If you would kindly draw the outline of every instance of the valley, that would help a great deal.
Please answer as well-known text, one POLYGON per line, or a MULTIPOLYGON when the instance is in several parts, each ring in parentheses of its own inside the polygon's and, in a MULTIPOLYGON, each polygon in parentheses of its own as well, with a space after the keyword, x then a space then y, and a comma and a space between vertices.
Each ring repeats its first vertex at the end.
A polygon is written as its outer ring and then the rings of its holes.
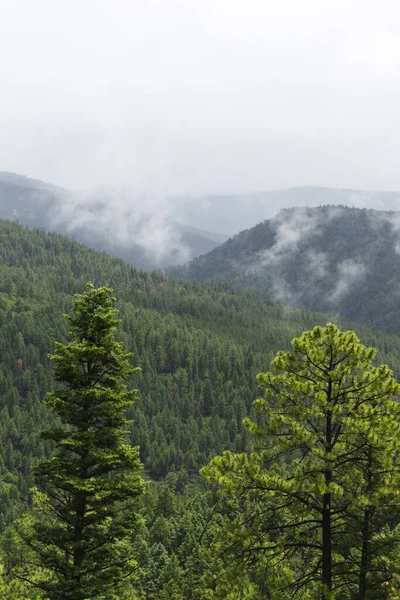
MULTIPOLYGON (((119 337, 133 354, 132 365, 141 367, 141 373, 132 376, 129 385, 138 388, 138 398, 127 416, 132 420, 129 441, 139 448, 145 476, 150 485, 145 502, 140 510, 145 522, 136 538, 141 573, 137 586, 145 595, 152 588, 156 598, 164 598, 172 573, 180 581, 178 598, 202 598, 208 585, 207 565, 199 570, 188 558, 204 551, 202 544, 211 543, 212 527, 204 539, 200 535, 213 511, 213 495, 199 479, 199 470, 217 455, 225 451, 244 452, 252 448, 252 440, 241 422, 248 416, 255 418, 253 402, 260 395, 256 375, 268 369, 275 352, 289 348, 291 339, 318 324, 323 325, 334 315, 313 312, 307 307, 297 308, 273 299, 273 289, 239 290, 235 282, 213 282, 209 272, 203 283, 136 269, 119 258, 96 252, 65 237, 39 229, 30 230, 15 222, 2 220, 0 224, 0 346, 2 353, 0 368, 1 407, 0 418, 2 480, 0 493, 2 498, 1 524, 5 544, 12 531, 12 523, 29 507, 33 465, 51 454, 52 445, 40 439, 38 432, 54 422, 42 402, 54 384, 48 353, 52 352, 56 341, 64 342, 68 337, 63 313, 68 312, 73 294, 82 292, 88 280, 96 286, 109 285, 114 289, 122 322, 119 337), (163 576, 155 584, 153 562, 156 556, 163 576), (185 534, 179 533, 186 518, 188 522, 185 534)), ((355 330, 363 342, 379 349, 379 361, 390 365, 396 375, 400 375, 400 337, 370 330, 363 324, 335 314, 335 323, 342 328, 355 330)), ((383 223, 380 239, 390 239, 390 225, 383 223)), ((243 233, 224 245, 229 248, 239 239, 242 246, 243 233)), ((254 248, 254 233, 250 232, 248 249, 254 248)), ((319 243, 328 236, 315 235, 319 243)), ((272 247, 274 232, 270 230, 270 243, 272 247)), ((337 251, 343 257, 343 242, 337 251)))

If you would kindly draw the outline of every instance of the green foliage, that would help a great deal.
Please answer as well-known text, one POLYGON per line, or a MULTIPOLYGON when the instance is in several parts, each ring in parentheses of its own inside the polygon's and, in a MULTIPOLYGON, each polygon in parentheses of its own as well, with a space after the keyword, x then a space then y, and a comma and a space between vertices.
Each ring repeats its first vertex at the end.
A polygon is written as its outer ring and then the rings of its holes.
POLYGON ((22 582, 14 578, 11 578, 4 573, 4 568, 0 566, 0 600, 39 600, 40 597, 35 594, 35 592, 32 592, 31 586, 27 586, 22 582))
MULTIPOLYGON (((297 311, 281 305, 266 305, 261 298, 247 293, 234 293, 229 287, 209 284, 200 285, 164 277, 158 272, 144 273, 104 254, 97 253, 55 234, 47 234, 42 230, 30 231, 15 223, 0 221, 0 469, 2 475, 0 529, 14 519, 29 500, 29 489, 33 486, 32 464, 51 454, 52 441, 39 438, 38 431, 55 422, 41 401, 53 385, 53 374, 48 355, 57 340, 67 342, 67 329, 63 315, 69 308, 73 293, 81 293, 89 279, 99 286, 110 283, 116 291, 122 322, 121 336, 128 350, 134 352, 133 361, 144 368, 130 383, 139 388, 139 399, 127 414, 132 421, 130 437, 131 445, 140 445, 140 455, 150 478, 161 480, 172 469, 179 472, 182 485, 216 454, 226 449, 241 451, 247 446, 247 436, 241 426, 242 419, 247 415, 257 394, 256 373, 263 369, 278 348, 286 348, 292 337, 317 322, 323 322, 323 317, 307 311, 297 311), (22 311, 17 299, 23 299, 26 305, 22 311)), ((397 338, 377 337, 365 330, 362 336, 388 352, 387 361, 392 364, 400 363, 400 342, 397 338)))
POLYGON ((258 377, 265 396, 255 402, 257 421, 246 419, 244 423, 256 442, 251 455, 227 453, 214 459, 203 471, 204 476, 220 488, 229 518, 223 527, 224 537, 219 543, 219 551, 237 559, 254 580, 267 587, 263 592, 276 595, 281 590, 302 590, 314 597, 363 598, 386 597, 384 584, 394 576, 393 558, 400 548, 397 527, 400 514, 398 463, 400 444, 400 405, 394 400, 400 389, 387 365, 372 366, 376 350, 363 346, 352 331, 343 332, 330 324, 323 328, 319 326, 292 341, 293 352, 278 352, 273 362, 274 372, 262 373, 258 377))
MULTIPOLYGON (((222 586, 222 567, 215 566, 207 552, 212 540, 213 530, 225 517, 213 508, 212 494, 205 492, 197 477, 198 469, 224 450, 239 454, 251 448, 252 436, 241 424, 246 415, 256 422, 259 417, 253 403, 258 394, 256 374, 265 369, 278 349, 289 349, 291 339, 305 330, 326 322, 326 316, 279 304, 247 292, 234 292, 229 285, 208 282, 197 284, 164 276, 156 271, 148 273, 137 270, 118 259, 97 253, 66 238, 40 230, 29 231, 16 223, 0 221, 0 497, 1 501, 0 526, 1 531, 31 505, 30 490, 33 486, 32 467, 40 461, 51 456, 55 442, 38 437, 41 429, 60 426, 59 418, 48 411, 42 400, 54 386, 53 371, 48 355, 57 340, 65 344, 68 338, 67 324, 62 315, 70 309, 73 293, 80 294, 89 280, 96 286, 110 285, 114 288, 122 320, 119 336, 132 356, 132 366, 141 365, 143 371, 129 375, 128 387, 138 387, 139 395, 133 406, 127 408, 129 439, 131 446, 138 446, 147 477, 153 481, 139 505, 140 522, 136 522, 130 546, 138 565, 134 587, 126 579, 121 597, 142 599, 180 593, 187 600, 201 600, 222 586), (157 581, 153 580, 147 559, 161 542, 167 557, 164 563, 153 554, 158 570, 157 581)), ((357 334, 368 344, 379 348, 381 360, 393 366, 397 375, 400 362, 400 341, 398 337, 374 333, 357 324, 357 334)), ((252 571, 244 571, 241 594, 259 594, 265 573, 254 565, 252 571)), ((19 556, 15 540, 2 551, 8 561, 17 558, 21 566, 34 560, 26 551, 19 556)), ((279 577, 291 579, 292 567, 288 565, 271 576, 272 584, 279 577)), ((381 533, 372 535, 371 543, 377 548, 383 539, 381 533)), ((379 517, 371 520, 371 531, 381 531, 379 517)), ((354 328, 354 324, 339 318, 341 328, 354 328)), ((232 575, 243 571, 232 565, 232 575)), ((131 512, 134 517, 139 513, 135 504, 131 512)), ((350 553, 352 540, 345 538, 350 553)), ((362 516, 356 511, 353 524, 362 516)), ((394 539, 391 552, 397 549, 394 539)))
POLYGON ((35 511, 29 521, 19 527, 22 537, 33 551, 44 571, 44 578, 35 577, 34 583, 46 591, 51 600, 62 599, 81 600, 101 598, 111 589, 115 595, 122 578, 131 575, 136 565, 127 538, 128 531, 132 536, 137 518, 131 501, 143 492, 138 449, 125 444, 127 421, 125 415, 126 408, 132 404, 134 395, 122 381, 134 371, 129 365, 130 355, 123 352, 123 343, 115 341, 114 330, 119 321, 115 317, 110 289, 106 287, 96 289, 89 283, 84 294, 75 296, 73 303, 73 316, 69 317, 71 342, 66 345, 57 342, 55 354, 50 356, 54 366, 55 379, 59 386, 45 398, 48 408, 59 417, 60 424, 45 431, 42 438, 54 441, 56 451, 52 458, 41 461, 35 470, 39 488, 34 495, 35 511))

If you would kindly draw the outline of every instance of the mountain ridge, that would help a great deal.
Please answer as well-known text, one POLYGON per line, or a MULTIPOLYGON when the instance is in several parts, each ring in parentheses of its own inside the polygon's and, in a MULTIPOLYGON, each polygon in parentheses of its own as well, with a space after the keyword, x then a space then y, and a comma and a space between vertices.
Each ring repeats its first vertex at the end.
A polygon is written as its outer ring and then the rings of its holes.
POLYGON ((28 227, 42 227, 71 237, 98 250, 120 256, 137 267, 148 269, 165 267, 208 251, 226 239, 226 236, 175 222, 162 214, 147 215, 129 204, 125 205, 124 201, 115 202, 111 198, 100 196, 89 197, 34 179, 7 172, 0 172, 0 218, 16 219, 28 227))
POLYGON ((242 231, 205 255, 196 258, 183 267, 171 269, 171 273, 197 281, 207 280, 232 283, 237 289, 248 289, 297 306, 319 311, 334 311, 375 328, 400 333, 400 317, 396 316, 398 304, 400 273, 400 212, 351 208, 344 206, 326 206, 318 208, 295 208, 282 210, 274 219, 266 220, 249 229, 242 231))
MULTIPOLYGON (((187 206, 187 221, 196 222, 202 228, 206 229, 214 222, 220 220, 220 229, 231 236, 239 231, 250 228, 263 220, 273 218, 281 209, 302 206, 317 207, 321 205, 345 205, 350 207, 389 210, 396 210, 400 205, 400 192, 394 191, 370 191, 342 188, 333 188, 325 186, 309 186, 305 185, 282 189, 253 192, 245 194, 219 194, 203 196, 190 196, 190 202, 186 202, 187 206)), ((174 198, 179 210, 184 211, 185 198, 174 198)))

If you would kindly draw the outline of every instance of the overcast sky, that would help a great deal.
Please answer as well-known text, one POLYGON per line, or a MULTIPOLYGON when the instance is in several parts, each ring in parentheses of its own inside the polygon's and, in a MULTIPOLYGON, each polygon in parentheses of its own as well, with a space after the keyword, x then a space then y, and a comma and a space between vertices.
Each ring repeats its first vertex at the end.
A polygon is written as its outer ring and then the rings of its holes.
POLYGON ((109 184, 160 193, 222 193, 254 191, 308 184, 383 190, 400 189, 400 2, 394 0, 0 0, 0 168, 77 189, 109 184))

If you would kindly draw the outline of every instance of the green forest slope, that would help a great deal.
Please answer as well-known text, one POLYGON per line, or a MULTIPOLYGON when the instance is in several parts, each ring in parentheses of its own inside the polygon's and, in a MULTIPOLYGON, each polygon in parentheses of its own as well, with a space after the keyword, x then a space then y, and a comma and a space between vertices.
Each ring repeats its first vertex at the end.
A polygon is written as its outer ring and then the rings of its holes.
MULTIPOLYGON (((271 302, 249 292, 233 292, 229 286, 209 283, 199 284, 163 276, 157 271, 149 273, 136 270, 122 261, 93 251, 57 234, 29 230, 14 222, 0 221, 0 414, 1 518, 4 523, 14 516, 20 501, 26 501, 32 481, 30 472, 31 462, 51 451, 36 434, 49 419, 41 401, 52 385, 52 374, 47 354, 53 351, 55 340, 64 341, 67 335, 63 313, 70 311, 72 293, 81 293, 87 281, 112 286, 118 299, 123 329, 120 333, 128 350, 134 352, 134 364, 142 366, 142 372, 133 382, 140 392, 140 399, 133 410, 132 442, 140 446, 142 459, 149 476, 156 480, 163 478, 172 468, 182 479, 182 484, 214 455, 226 449, 241 450, 247 445, 241 420, 251 411, 252 403, 257 396, 256 373, 268 368, 272 357, 278 349, 287 347, 293 337, 319 323, 324 324, 329 317, 271 302)), ((380 349, 379 360, 386 361, 395 368, 400 362, 400 341, 396 336, 376 335, 364 328, 356 327, 364 343, 375 345, 380 349)))
MULTIPOLYGON (((139 399, 131 410, 131 442, 139 447, 147 478, 153 480, 141 510, 145 523, 134 541, 138 559, 138 598, 200 600, 210 581, 209 567, 200 547, 207 548, 206 527, 213 514, 210 502, 198 479, 198 470, 214 456, 226 450, 242 451, 249 442, 241 421, 247 415, 256 418, 252 404, 258 394, 256 374, 269 368, 271 359, 277 350, 288 347, 291 339, 318 323, 323 324, 335 317, 275 303, 247 291, 233 291, 230 285, 206 282, 202 284, 137 270, 120 260, 91 250, 57 234, 49 234, 42 230, 29 230, 14 222, 0 220, 0 529, 4 529, 30 502, 31 465, 51 451, 50 443, 40 439, 38 433, 51 420, 41 400, 54 384, 48 353, 54 351, 54 342, 67 340, 65 313, 70 312, 72 293, 81 293, 89 279, 97 286, 107 284, 114 288, 122 323, 119 335, 134 354, 133 364, 142 366, 142 373, 133 377, 132 384, 139 389, 139 399)), ((361 325, 356 330, 362 341, 379 349, 378 362, 388 362, 400 375, 400 338, 374 333, 361 325)), ((14 557, 16 550, 7 528, 0 545, 14 557)), ((334 318, 342 328, 353 327, 350 322, 334 318)))

